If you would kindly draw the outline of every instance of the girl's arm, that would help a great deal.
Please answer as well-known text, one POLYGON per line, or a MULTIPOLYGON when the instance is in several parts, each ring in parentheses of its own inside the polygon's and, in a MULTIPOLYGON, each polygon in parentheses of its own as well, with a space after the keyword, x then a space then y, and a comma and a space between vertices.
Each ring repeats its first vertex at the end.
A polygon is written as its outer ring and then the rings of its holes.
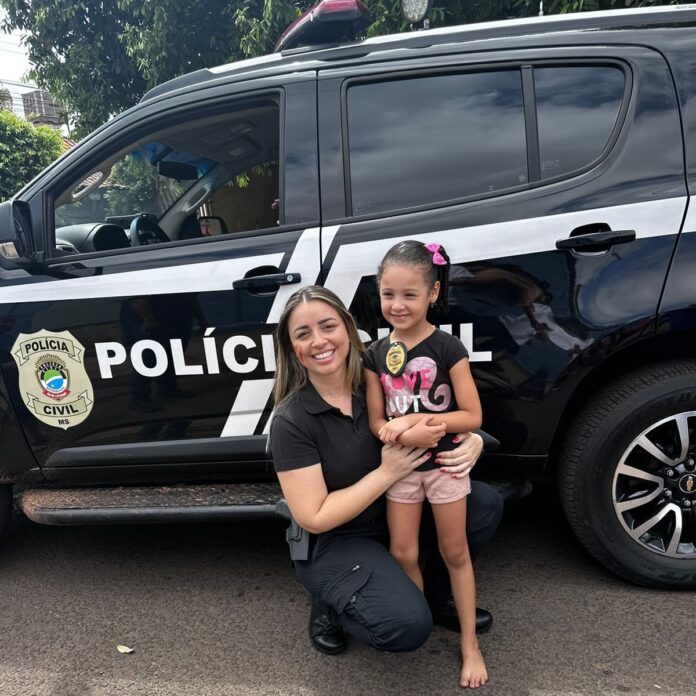
POLYGON ((328 531, 353 519, 384 493, 394 483, 402 478, 429 458, 430 454, 421 449, 417 449, 395 445, 385 445, 382 450, 382 456, 380 466, 349 487, 328 493, 320 464, 277 473, 282 491, 292 515, 299 525, 309 532, 317 534, 328 531))
POLYGON ((463 358, 450 368, 449 374, 455 397, 459 410, 445 413, 437 414, 438 421, 444 423, 446 433, 457 433, 468 432, 480 428, 482 421, 482 412, 478 393, 471 372, 468 359, 463 358))
MULTIPOLYGON (((391 444, 398 443, 406 446, 427 448, 434 447, 445 432, 440 423, 435 426, 426 425, 429 421, 433 420, 433 414, 410 414, 387 420, 385 416, 385 408, 384 393, 378 375, 366 368, 364 374, 366 386, 366 403, 368 411, 368 421, 372 433, 385 444, 391 444), (418 430, 413 432, 410 440, 401 442, 401 438, 404 432, 413 428, 418 425, 418 430)), ((435 419, 440 421, 436 415, 435 419)))

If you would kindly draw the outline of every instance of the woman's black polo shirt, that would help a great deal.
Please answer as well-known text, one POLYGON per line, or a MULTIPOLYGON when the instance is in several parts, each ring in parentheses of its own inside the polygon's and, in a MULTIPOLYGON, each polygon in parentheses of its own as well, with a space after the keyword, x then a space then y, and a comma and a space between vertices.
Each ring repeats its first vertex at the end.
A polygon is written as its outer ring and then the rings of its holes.
MULTIPOLYGON (((381 459, 381 443, 371 433, 363 394, 352 398, 352 417, 347 416, 324 400, 309 382, 300 391, 283 401, 275 410, 270 429, 270 447, 276 472, 281 472, 302 468, 320 463, 328 492, 348 487, 379 466, 381 459)), ((321 536, 347 533, 354 534, 374 534, 382 532, 384 519, 384 498, 382 496, 352 520, 321 536)))

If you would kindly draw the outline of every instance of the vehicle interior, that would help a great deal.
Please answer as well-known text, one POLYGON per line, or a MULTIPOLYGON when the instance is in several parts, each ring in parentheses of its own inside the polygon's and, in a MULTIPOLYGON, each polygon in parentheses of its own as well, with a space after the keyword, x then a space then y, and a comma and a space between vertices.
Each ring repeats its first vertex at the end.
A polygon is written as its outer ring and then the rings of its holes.
POLYGON ((113 154, 64 190, 54 203, 56 255, 99 252, 224 235, 274 227, 282 222, 282 210, 279 204, 279 104, 277 99, 270 97, 246 102, 224 112, 185 121, 153 133, 113 154))

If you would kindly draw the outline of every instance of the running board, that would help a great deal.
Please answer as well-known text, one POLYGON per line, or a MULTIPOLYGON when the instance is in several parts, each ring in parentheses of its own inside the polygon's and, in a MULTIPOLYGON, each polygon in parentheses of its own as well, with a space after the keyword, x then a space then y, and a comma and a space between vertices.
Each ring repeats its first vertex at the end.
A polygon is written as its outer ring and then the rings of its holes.
POLYGON ((51 525, 129 524, 188 522, 236 519, 272 518, 275 514, 276 505, 282 496, 277 482, 206 485, 64 489, 30 489, 22 491, 17 498, 18 505, 27 517, 37 523, 51 525))
MULTIPOLYGON (((131 524, 215 521, 234 519, 267 519, 278 515, 285 517, 282 506, 277 506, 283 495, 276 482, 258 483, 213 484, 180 486, 53 489, 28 489, 18 493, 17 504, 27 517, 36 523, 50 525, 131 524)), ((486 481, 499 492, 507 505, 528 495, 533 488, 528 481, 486 481)))

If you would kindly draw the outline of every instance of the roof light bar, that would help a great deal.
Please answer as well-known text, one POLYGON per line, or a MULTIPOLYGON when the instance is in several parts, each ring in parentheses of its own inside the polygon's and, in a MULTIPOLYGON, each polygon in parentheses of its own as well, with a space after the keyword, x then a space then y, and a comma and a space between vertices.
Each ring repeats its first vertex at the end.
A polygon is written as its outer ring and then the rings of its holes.
POLYGON ((278 41, 273 52, 278 52, 297 47, 339 42, 353 39, 373 21, 366 6, 359 0, 322 0, 307 11, 287 28, 278 41))

